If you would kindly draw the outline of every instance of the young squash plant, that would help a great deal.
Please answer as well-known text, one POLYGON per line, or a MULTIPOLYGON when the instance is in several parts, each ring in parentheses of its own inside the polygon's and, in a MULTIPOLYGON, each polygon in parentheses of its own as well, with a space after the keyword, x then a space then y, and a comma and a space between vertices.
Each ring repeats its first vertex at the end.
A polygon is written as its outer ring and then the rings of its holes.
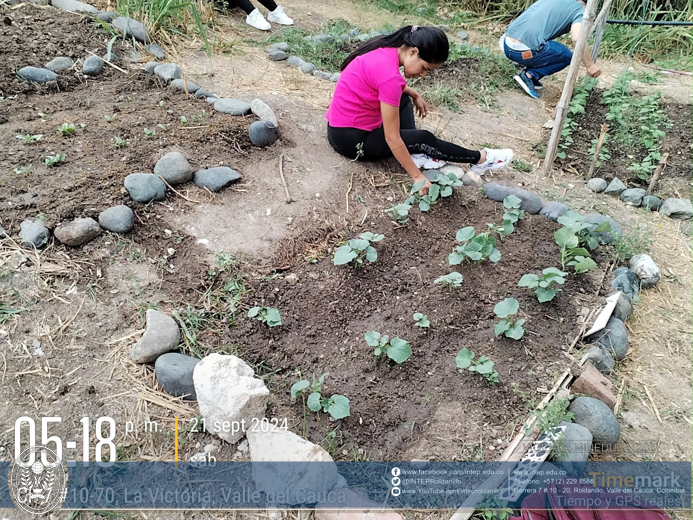
POLYGON ((495 246, 497 242, 495 238, 490 235, 490 231, 476 235, 473 227, 469 226, 458 230, 456 236, 456 240, 461 243, 455 247, 455 251, 449 255, 448 259, 450 265, 458 265, 467 259, 471 261, 480 262, 487 258, 492 262, 498 262, 501 258, 501 254, 495 246))
POLYGON ((500 225, 494 224, 488 224, 489 229, 497 234, 501 240, 512 233, 514 230, 514 225, 521 219, 525 217, 525 213, 521 208, 522 200, 514 195, 510 194, 504 198, 503 202, 504 212, 502 222, 500 225))
POLYGON ((494 368, 494 362, 485 356, 481 356, 475 361, 473 361, 475 354, 466 348, 462 348, 456 356, 456 363, 457 367, 463 370, 466 369, 472 372, 477 372, 482 376, 492 385, 498 383, 498 374, 494 368))
POLYGON ((349 240, 335 251, 333 258, 334 265, 344 265, 351 264, 355 267, 361 267, 366 259, 370 263, 377 261, 377 250, 371 245, 384 239, 384 235, 370 232, 364 232, 357 238, 349 240))
POLYGON ((278 309, 270 307, 263 307, 256 306, 248 310, 248 318, 255 318, 259 321, 266 324, 270 328, 282 325, 281 317, 278 309))
POLYGON ((387 215, 401 226, 406 226, 409 221, 409 211, 413 205, 405 203, 403 203, 394 206, 384 211, 387 215))
POLYGON ((424 328, 429 328, 430 326, 430 321, 427 316, 422 313, 418 312, 413 314, 413 318, 417 327, 424 328))
POLYGON ((434 284, 443 284, 447 289, 451 290, 456 287, 460 287, 463 281, 463 275, 458 272, 453 272, 442 276, 434 280, 434 284))
POLYGON ((565 227, 570 229, 578 238, 579 245, 587 246, 591 250, 596 249, 600 243, 599 233, 612 232, 612 227, 608 222, 604 222, 591 229, 595 224, 582 221, 581 215, 573 211, 569 211, 557 219, 557 221, 565 227))
POLYGON ((517 286, 533 289, 540 303, 551 301, 561 289, 556 287, 558 285, 563 285, 568 274, 556 268, 550 267, 543 270, 540 278, 537 274, 530 273, 523 275, 519 281, 517 286))
POLYGON ((318 412, 323 411, 329 413, 334 419, 338 420, 350 416, 350 402, 348 398, 338 394, 334 394, 328 398, 322 396, 322 388, 325 379, 330 373, 323 373, 317 381, 314 376, 312 382, 307 380, 301 380, 292 385, 290 392, 292 399, 296 399, 299 394, 304 396, 303 392, 308 389, 310 392, 305 403, 311 411, 318 412))
POLYGON ((444 175, 439 173, 432 181, 427 194, 421 196, 419 192, 425 185, 427 181, 420 181, 414 184, 411 189, 410 196, 404 203, 411 206, 418 203, 419 211, 426 212, 441 199, 451 196, 454 188, 462 185, 462 181, 456 177, 455 173, 451 173, 444 175))
POLYGON ((591 258, 588 250, 579 246, 579 239, 576 233, 570 227, 563 227, 554 233, 556 243, 561 249, 561 257, 560 261, 563 269, 565 270, 567 266, 572 266, 577 274, 581 274, 597 267, 596 262, 591 258))
POLYGON ((494 306, 494 312, 501 320, 495 325, 494 332, 496 336, 504 336, 513 339, 518 340, 522 338, 525 331, 523 327, 525 320, 521 319, 516 321, 514 315, 519 311, 519 304, 517 300, 512 298, 507 298, 494 306))
POLYGON ((379 358, 383 353, 398 364, 403 363, 411 357, 412 353, 410 344, 406 341, 397 337, 390 339, 388 335, 382 335, 376 331, 369 331, 365 333, 365 339, 368 345, 375 348, 374 355, 379 358))

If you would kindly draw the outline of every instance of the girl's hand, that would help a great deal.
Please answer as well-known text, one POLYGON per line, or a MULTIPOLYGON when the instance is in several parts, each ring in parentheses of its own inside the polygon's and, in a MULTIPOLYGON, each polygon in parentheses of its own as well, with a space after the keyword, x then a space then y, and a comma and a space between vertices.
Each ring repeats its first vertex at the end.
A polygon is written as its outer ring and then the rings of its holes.
POLYGON ((428 194, 428 191, 431 185, 431 182, 422 174, 418 177, 414 178, 414 184, 424 181, 425 183, 423 187, 419 190, 419 195, 422 196, 428 194))
POLYGON ((427 104, 421 95, 416 94, 418 95, 412 99, 412 101, 416 109, 417 114, 422 118, 426 117, 428 112, 428 108, 427 104))

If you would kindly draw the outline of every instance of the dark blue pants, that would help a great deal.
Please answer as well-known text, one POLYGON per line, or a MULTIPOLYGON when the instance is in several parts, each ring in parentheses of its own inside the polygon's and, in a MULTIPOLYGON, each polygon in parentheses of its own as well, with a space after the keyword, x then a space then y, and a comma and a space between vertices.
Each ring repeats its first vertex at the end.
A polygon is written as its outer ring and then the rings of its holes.
POLYGON ((569 48, 562 44, 554 41, 549 41, 538 50, 526 51, 517 51, 510 48, 504 42, 504 50, 507 58, 525 67, 528 74, 538 80, 543 77, 548 76, 566 68, 570 64, 572 57, 572 52, 569 48))

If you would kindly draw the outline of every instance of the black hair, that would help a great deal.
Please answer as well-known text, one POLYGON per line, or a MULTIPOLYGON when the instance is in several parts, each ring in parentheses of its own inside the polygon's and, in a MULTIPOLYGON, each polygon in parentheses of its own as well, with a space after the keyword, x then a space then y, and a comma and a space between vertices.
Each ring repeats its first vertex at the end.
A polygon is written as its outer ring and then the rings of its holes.
POLYGON ((341 72, 357 57, 379 48, 398 48, 403 45, 417 48, 421 59, 432 64, 442 64, 447 60, 449 52, 449 42, 444 31, 436 27, 405 26, 390 35, 371 38, 361 45, 346 58, 339 68, 341 72))

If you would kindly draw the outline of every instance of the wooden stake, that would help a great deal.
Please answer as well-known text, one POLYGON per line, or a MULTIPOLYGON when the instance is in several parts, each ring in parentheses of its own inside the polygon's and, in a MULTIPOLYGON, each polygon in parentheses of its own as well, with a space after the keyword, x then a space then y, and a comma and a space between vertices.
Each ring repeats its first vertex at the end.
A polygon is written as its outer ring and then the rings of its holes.
POLYGON ((593 177, 595 167, 598 160, 600 150, 606 137, 609 125, 605 123, 601 125, 601 130, 600 134, 595 150, 594 154, 587 176, 588 181, 593 177))
POLYGON ((600 12, 595 21, 594 28, 595 26, 595 34, 591 57, 594 62, 597 60, 598 52, 600 46, 608 15, 608 13, 612 0, 607 0, 604 4, 600 12))
POLYGON ((285 192, 286 198, 286 203, 288 204, 292 202, 292 200, 290 196, 283 172, 283 155, 284 154, 280 155, 279 166, 279 170, 281 178, 285 192))
POLYGON ((669 154, 665 152, 662 156, 658 166, 652 176, 647 192, 648 195, 652 193, 661 174, 667 162, 669 154))
POLYGON ((645 390, 645 391, 654 410, 654 411, 659 423, 662 423, 662 421, 657 407, 651 395, 647 386, 641 383, 641 384, 645 390))

